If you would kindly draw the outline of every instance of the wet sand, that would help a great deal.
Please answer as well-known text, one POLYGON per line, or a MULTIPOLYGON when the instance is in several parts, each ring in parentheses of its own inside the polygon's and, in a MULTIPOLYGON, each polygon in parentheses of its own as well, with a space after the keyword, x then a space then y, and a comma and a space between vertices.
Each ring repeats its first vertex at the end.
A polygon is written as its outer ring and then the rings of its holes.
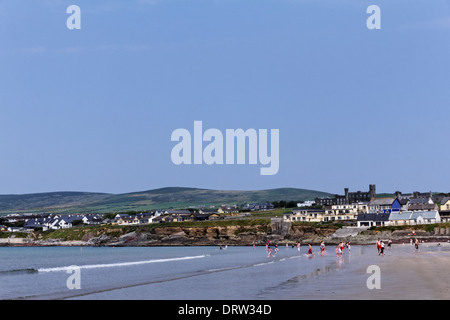
POLYGON ((382 298, 391 299, 450 299, 450 281, 448 277, 450 274, 450 252, 443 248, 436 248, 436 244, 427 244, 425 245, 420 245, 418 252, 414 252, 409 246, 406 248, 396 248, 405 252, 393 259, 387 260, 379 264, 382 276, 382 289, 372 293, 372 297, 380 294, 382 298))
POLYGON ((429 300, 450 299, 450 244, 444 243, 439 247, 434 243, 421 244, 418 252, 414 252, 414 247, 409 244, 394 244, 391 249, 386 249, 383 256, 378 255, 375 246, 365 246, 360 255, 348 255, 341 259, 337 259, 336 263, 342 265, 336 272, 318 277, 313 281, 305 284, 301 295, 296 299, 322 299, 367 300, 429 300), (367 272, 367 267, 374 264, 380 268, 380 289, 368 289, 367 280, 373 274, 367 272))

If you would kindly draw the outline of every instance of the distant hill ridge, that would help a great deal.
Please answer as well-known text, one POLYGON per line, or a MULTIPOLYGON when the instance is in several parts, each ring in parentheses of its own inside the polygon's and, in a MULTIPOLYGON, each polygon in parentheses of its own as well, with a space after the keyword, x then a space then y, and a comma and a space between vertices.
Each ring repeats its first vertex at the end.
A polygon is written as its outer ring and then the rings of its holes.
POLYGON ((280 201, 298 201, 311 200, 316 197, 329 196, 329 193, 313 190, 294 188, 281 188, 251 191, 233 190, 219 190, 183 187, 166 187, 152 190, 119 194, 98 193, 90 192, 55 192, 14 195, 0 195, 0 213, 27 212, 33 212, 98 213, 152 210, 166 208, 186 208, 190 206, 204 206, 228 204, 237 204, 280 201))

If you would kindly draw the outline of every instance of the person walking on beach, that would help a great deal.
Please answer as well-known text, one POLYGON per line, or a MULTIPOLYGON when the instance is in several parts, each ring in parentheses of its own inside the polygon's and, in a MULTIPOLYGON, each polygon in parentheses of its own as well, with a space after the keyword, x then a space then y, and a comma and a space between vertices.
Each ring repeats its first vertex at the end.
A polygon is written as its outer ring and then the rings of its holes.
POLYGON ((336 247, 336 251, 335 249, 336 253, 337 258, 338 257, 342 257, 343 252, 342 251, 340 244, 337 246, 336 247))
POLYGON ((376 241, 376 245, 377 249, 379 255, 380 254, 381 246, 381 241, 378 237, 377 243, 376 241))
POLYGON ((299 253, 301 248, 300 242, 297 242, 297 249, 299 253))
POLYGON ((383 241, 381 241, 380 244, 380 250, 379 255, 384 255, 384 250, 385 246, 383 241))
POLYGON ((343 254, 345 246, 345 242, 341 242, 339 245, 339 247, 341 255, 343 254))
POLYGON ((323 240, 320 245, 320 251, 322 256, 324 256, 325 250, 325 244, 323 240))
POLYGON ((419 241, 416 237, 414 241, 415 248, 415 252, 418 251, 419 251, 419 241))
POLYGON ((315 256, 313 252, 312 248, 310 244, 308 244, 309 249, 308 250, 308 256, 311 255, 315 256))
POLYGON ((388 249, 391 249, 391 246, 392 242, 389 238, 388 242, 387 247, 388 245, 388 249))

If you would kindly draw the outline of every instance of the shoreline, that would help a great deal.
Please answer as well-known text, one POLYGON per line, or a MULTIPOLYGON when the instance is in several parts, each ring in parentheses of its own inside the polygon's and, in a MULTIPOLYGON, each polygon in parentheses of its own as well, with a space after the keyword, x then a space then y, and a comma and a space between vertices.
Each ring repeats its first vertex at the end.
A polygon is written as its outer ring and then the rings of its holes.
MULTIPOLYGON (((0 241, 0 247, 163 247, 218 246, 252 246, 261 247, 266 245, 267 241, 259 241, 255 243, 246 241, 228 240, 195 239, 190 241, 185 239, 166 239, 166 241, 137 241, 133 242, 121 241, 106 241, 102 243, 97 243, 91 241, 51 239, 49 240, 33 240, 25 238, 2 238, 0 241)), ((317 247, 323 240, 326 246, 333 246, 343 242, 353 245, 367 246, 374 245, 379 237, 387 246, 387 242, 390 238, 393 246, 410 245, 410 239, 418 238, 421 245, 432 244, 439 244, 442 246, 450 246, 450 236, 411 236, 399 238, 390 237, 385 235, 373 236, 367 236, 357 235, 359 236, 341 238, 321 237, 318 239, 305 238, 307 239, 298 239, 294 241, 285 239, 267 239, 271 245, 277 245, 281 247, 288 245, 289 247, 294 246, 299 242, 303 246, 310 244, 317 247)))
MULTIPOLYGON (((209 275, 213 272, 217 275, 227 272, 226 279, 234 278, 246 271, 249 278, 278 272, 287 276, 259 289, 266 295, 253 297, 264 299, 281 296, 286 300, 350 300, 447 299, 450 295, 450 285, 442 280, 450 261, 450 242, 441 243, 442 248, 437 247, 437 242, 424 242, 417 253, 409 243, 394 244, 385 250, 385 254, 380 256, 373 244, 353 245, 351 253, 345 249, 343 255, 336 255, 332 246, 328 247, 324 256, 306 257, 307 246, 303 246, 299 254, 296 248, 286 250, 280 249, 280 258, 267 260, 264 248, 260 247, 256 252, 250 247, 230 248, 226 254, 218 253, 217 257, 221 257, 227 261, 236 251, 239 258, 235 260, 231 259, 225 268, 213 269, 218 271, 209 271, 194 275, 199 277, 202 289, 215 293, 215 282, 208 282, 216 278, 209 275), (367 271, 369 266, 379 266, 381 288, 373 290, 366 285, 372 274, 367 271), (241 260, 243 252, 255 252, 258 260, 248 263, 241 260)), ((99 291, 89 288, 79 298, 84 299, 115 299, 120 288, 120 297, 124 294, 143 298, 143 292, 149 292, 156 288, 171 288, 172 280, 164 281, 143 280, 138 277, 137 281, 123 286, 111 285, 107 279, 107 289, 99 291)), ((64 299, 78 298, 73 292, 65 291, 62 297, 57 291, 34 296, 30 294, 29 299, 37 298, 64 299)), ((175 276, 174 280, 180 281, 176 286, 192 289, 191 272, 184 277, 175 276)), ((101 251, 113 255, 117 252, 136 252, 128 247, 116 250, 86 251, 90 254, 98 255, 101 251)), ((82 252, 75 247, 70 250, 56 251, 71 255, 71 252, 82 252)), ((139 252, 154 255, 149 247, 150 251, 144 250, 139 252)), ((219 252, 218 248, 210 248, 208 252, 214 251, 219 252)), ((89 265, 88 261, 82 261, 81 265, 89 265)), ((119 265, 124 261, 114 261, 119 265)), ((154 252, 167 252, 163 250, 154 252)))
POLYGON ((410 243, 411 239, 418 238, 420 242, 435 242, 446 243, 450 242, 450 233, 442 233, 442 228, 428 228, 428 230, 409 228, 389 230, 376 230, 352 227, 338 227, 334 225, 318 226, 311 224, 298 224, 268 223, 268 221, 243 221, 234 221, 233 223, 223 224, 190 224, 180 223, 168 225, 147 225, 132 227, 117 227, 113 226, 85 227, 61 229, 43 233, 39 231, 16 235, 12 233, 6 238, 0 238, 0 246, 96 246, 129 247, 182 246, 264 246, 268 243, 280 246, 296 246, 298 242, 302 244, 320 245, 321 241, 328 245, 336 245, 342 242, 358 245, 375 244, 379 238, 386 243, 389 239, 394 244, 410 243))
POLYGON ((450 296, 450 283, 442 280, 442 276, 446 275, 450 259, 450 243, 446 242, 439 247, 436 242, 426 242, 419 245, 419 251, 415 251, 414 246, 408 243, 400 244, 393 244, 391 248, 386 249, 384 255, 378 255, 375 247, 371 248, 366 246, 362 248, 366 253, 362 259, 358 256, 345 253, 343 258, 337 259, 337 263, 341 262, 342 266, 339 271, 331 276, 326 274, 322 277, 318 277, 313 281, 305 283, 301 292, 292 299, 325 300, 447 300, 450 296), (377 266, 379 288, 369 288, 368 283, 373 280, 374 271, 368 271, 370 266, 377 266))

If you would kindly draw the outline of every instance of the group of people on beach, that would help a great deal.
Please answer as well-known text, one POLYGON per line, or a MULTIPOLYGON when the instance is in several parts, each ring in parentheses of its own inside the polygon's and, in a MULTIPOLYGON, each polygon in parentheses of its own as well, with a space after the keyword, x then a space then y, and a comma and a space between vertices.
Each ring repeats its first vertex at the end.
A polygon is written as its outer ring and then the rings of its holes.
MULTIPOLYGON (((273 257, 275 256, 272 254, 272 250, 269 244, 269 242, 267 242, 266 247, 267 252, 268 256, 268 258, 273 257)), ((276 255, 279 251, 277 243, 274 247, 274 251, 273 251, 275 254, 276 255)))
MULTIPOLYGON (((391 239, 388 239, 387 244, 379 238, 376 242, 377 251, 379 256, 385 255, 385 251, 386 247, 390 250, 392 243, 391 239)), ((340 242, 335 249, 335 253, 337 257, 342 257, 345 248, 347 248, 349 254, 351 250, 351 246, 350 242, 340 242)), ((267 255, 268 253, 268 258, 273 257, 278 254, 279 250, 277 244, 274 245, 273 251, 270 245, 268 240, 266 245, 267 255)), ((411 237, 410 241, 410 245, 414 245, 414 250, 415 252, 419 251, 419 240, 416 238, 412 239, 411 237)), ((307 256, 312 257, 316 256, 312 247, 308 242, 308 247, 307 256)), ((323 240, 319 247, 320 252, 319 254, 324 257, 325 251, 325 244, 323 240)), ((296 247, 299 253, 301 252, 301 246, 300 242, 297 242, 296 247)), ((290 247, 286 242, 286 248, 290 247)), ((255 248, 255 244, 253 244, 253 248, 255 248)), ((292 243, 292 249, 294 246, 292 243)), ((440 243, 437 245, 440 246, 440 243)))
MULTIPOLYGON (((378 255, 383 255, 385 254, 384 252, 385 248, 385 244, 379 237, 378 240, 376 242, 377 252, 378 250, 378 255)), ((387 243, 387 247, 390 248, 391 248, 392 243, 393 242, 389 239, 387 243)))
MULTIPOLYGON (((273 251, 270 245, 269 241, 267 241, 266 245, 266 249, 268 258, 273 257, 274 257, 278 254, 279 250, 278 246, 276 243, 274 246, 273 251)), ((308 245, 308 251, 307 255, 310 256, 315 256, 313 252, 312 246, 309 243, 308 245)), ((321 253, 323 256, 325 249, 325 245, 322 241, 322 243, 320 247, 321 253)), ((301 245, 298 241, 296 246, 299 253, 300 253, 301 249, 301 245)), ((286 242, 286 248, 290 247, 289 246, 286 242)), ((255 244, 253 244, 253 249, 255 249, 255 244)), ((294 245, 292 245, 292 248, 294 248, 294 245)))
MULTIPOLYGON (((307 256, 312 256, 314 257, 315 255, 312 248, 311 244, 308 243, 308 247, 307 256)), ((325 247, 324 242, 322 242, 321 245, 321 253, 324 253, 325 247), (323 251, 322 249, 323 247, 323 251)), ((301 245, 300 242, 297 242, 297 249, 300 254, 301 249, 301 245)))
MULTIPOLYGON (((385 244, 379 237, 376 243, 377 250, 379 255, 383 255, 385 254, 384 249, 385 251, 385 244)), ((419 250, 419 246, 420 242, 416 236, 413 240, 413 238, 410 238, 410 245, 414 246, 414 252, 418 252, 419 250)), ((390 249, 392 244, 392 241, 389 239, 387 243, 387 248, 390 249)), ((440 246, 440 243, 437 245, 440 246)))
POLYGON ((351 251, 351 246, 350 242, 345 242, 341 241, 335 248, 335 253, 337 257, 342 257, 343 253, 344 253, 344 249, 347 248, 349 254, 351 251))
MULTIPOLYGON (((350 254, 351 246, 350 242, 342 242, 337 246, 335 251, 337 256, 342 256, 343 253, 345 248, 347 248, 350 254)), ((269 241, 267 241, 266 245, 266 249, 268 258, 273 257, 278 254, 279 250, 278 246, 279 245, 275 244, 273 250, 271 247, 269 241)), ((320 252, 319 255, 323 256, 325 255, 326 247, 324 241, 322 241, 319 247, 320 252)), ((315 257, 315 254, 313 249, 310 243, 308 243, 308 250, 306 255, 310 257, 315 257)), ((297 242, 296 247, 299 253, 301 252, 301 246, 300 242, 297 242)), ((286 244, 286 248, 290 247, 288 246, 290 245, 286 244)), ((253 248, 255 248, 255 244, 253 244, 253 248)), ((294 246, 292 243, 292 248, 294 248, 294 246)))
MULTIPOLYGON (((351 243, 349 242, 344 242, 342 241, 336 246, 335 251, 336 256, 341 257, 342 257, 345 248, 347 248, 349 254, 351 250, 351 243)), ((321 257, 322 256, 324 256, 325 252, 325 245, 324 241, 322 241, 319 247, 321 257)), ((308 244, 308 256, 310 255, 315 256, 313 252, 313 250, 310 244, 308 244)))

